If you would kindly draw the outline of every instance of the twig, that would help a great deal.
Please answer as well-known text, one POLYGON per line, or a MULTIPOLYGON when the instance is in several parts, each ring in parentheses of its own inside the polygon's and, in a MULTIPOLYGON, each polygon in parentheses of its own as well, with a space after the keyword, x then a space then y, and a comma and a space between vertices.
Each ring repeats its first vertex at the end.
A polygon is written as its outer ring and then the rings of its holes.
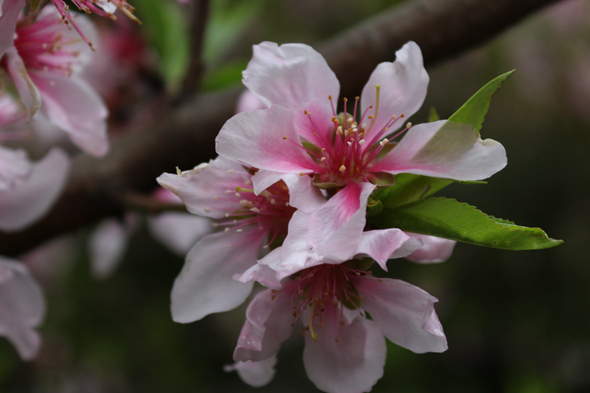
POLYGON ((166 202, 155 199, 147 195, 130 192, 124 196, 124 204, 127 209, 133 210, 145 213, 154 214, 165 212, 187 212, 185 205, 181 203, 166 202))
POLYGON ((205 35, 209 10, 209 0, 192 0, 191 4, 192 10, 191 24, 190 28, 191 46, 190 61, 187 73, 184 80, 179 99, 195 94, 198 90, 201 82, 204 71, 203 54, 205 35))
MULTIPOLYGON (((17 234, 0 234, 0 255, 15 256, 61 234, 74 230, 108 216, 120 215, 124 209, 123 195, 129 192, 147 193, 156 187, 155 178, 165 171, 174 172, 176 166, 186 169, 215 156, 214 145, 215 136, 225 121, 232 116, 240 88, 200 96, 187 101, 181 106, 163 113, 148 126, 137 126, 114 144, 109 155, 100 161, 88 156, 78 157, 64 193, 51 212, 37 224, 17 234)), ((351 96, 358 94, 374 68, 380 62, 393 60, 395 51, 409 40, 415 40, 421 47, 426 63, 431 64, 442 59, 454 56, 486 40, 540 8, 558 0, 420 0, 404 4, 345 32, 319 46, 341 81, 341 94, 351 96)))

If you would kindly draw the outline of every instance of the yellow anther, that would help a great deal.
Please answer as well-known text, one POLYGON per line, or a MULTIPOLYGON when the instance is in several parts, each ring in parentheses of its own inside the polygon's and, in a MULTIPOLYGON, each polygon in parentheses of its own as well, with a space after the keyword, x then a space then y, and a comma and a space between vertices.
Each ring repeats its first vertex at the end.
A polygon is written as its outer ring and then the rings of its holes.
POLYGON ((316 341, 318 340, 318 336, 317 335, 314 331, 313 328, 313 324, 312 317, 314 313, 313 312, 315 307, 315 303, 312 303, 311 308, 309 314, 308 320, 308 324, 310 332, 311 335, 315 342, 316 341))
POLYGON ((347 169, 346 168, 344 165, 340 165, 342 166, 338 169, 342 172, 343 172, 347 169))
POLYGON ((412 127, 412 123, 410 122, 408 122, 406 126, 407 129, 410 129, 412 127))
POLYGON ((329 100, 332 100, 332 95, 329 95, 329 100))
POLYGON ((287 136, 283 136, 283 140, 287 140, 289 138, 287 136))
POLYGON ((400 118, 403 118, 405 115, 402 113, 400 116, 400 118))

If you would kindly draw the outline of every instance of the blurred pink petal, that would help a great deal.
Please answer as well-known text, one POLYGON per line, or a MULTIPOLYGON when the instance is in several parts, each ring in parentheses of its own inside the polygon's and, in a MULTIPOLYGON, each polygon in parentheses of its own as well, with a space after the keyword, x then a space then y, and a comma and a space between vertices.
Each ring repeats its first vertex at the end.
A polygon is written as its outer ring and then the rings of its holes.
POLYGON ((16 348, 23 360, 29 360, 35 357, 41 345, 40 336, 34 328, 38 326, 44 318, 45 310, 45 301, 40 287, 30 275, 28 270, 24 264, 4 257, 0 257, 0 335, 8 338, 16 348))
POLYGON ((40 219, 50 208, 60 194, 65 184, 70 166, 70 161, 67 155, 58 148, 54 148, 41 160, 33 164, 31 174, 16 187, 9 190, 0 190, 0 230, 7 231, 14 231, 22 229, 40 219))

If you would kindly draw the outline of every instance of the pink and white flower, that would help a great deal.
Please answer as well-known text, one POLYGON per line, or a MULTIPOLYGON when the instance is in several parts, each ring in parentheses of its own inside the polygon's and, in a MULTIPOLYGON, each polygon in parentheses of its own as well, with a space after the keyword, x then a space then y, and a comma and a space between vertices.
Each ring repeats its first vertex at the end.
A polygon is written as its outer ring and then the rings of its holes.
POLYGON ((242 330, 234 354, 234 360, 242 362, 260 362, 275 356, 282 342, 289 338, 294 324, 300 324, 305 331, 304 365, 308 376, 320 390, 340 393, 369 391, 382 375, 386 356, 385 336, 393 342, 417 353, 446 351, 447 347, 446 338, 433 306, 437 299, 418 288, 399 280, 376 278, 366 271, 355 268, 356 262, 335 265, 327 264, 311 267, 284 281, 279 289, 268 289, 258 294, 249 305, 246 315, 247 320, 242 330), (366 312, 370 313, 371 319, 366 318, 366 312))
POLYGON ((338 116, 334 102, 339 93, 338 80, 321 55, 305 44, 287 44, 280 46, 270 41, 254 46, 254 55, 243 75, 243 81, 250 91, 257 95, 269 109, 239 113, 225 124, 216 140, 217 153, 260 169, 253 178, 254 190, 258 193, 287 174, 301 176, 308 175, 313 176, 315 184, 324 188, 344 187, 352 183, 370 182, 379 185, 391 185, 395 174, 408 173, 461 180, 480 180, 491 176, 506 165, 506 155, 502 145, 490 139, 481 140, 478 132, 470 125, 441 121, 411 127, 409 122, 402 131, 395 133, 402 125, 402 121, 416 112, 424 100, 429 78, 424 68, 420 48, 411 41, 397 52, 395 63, 381 63, 372 74, 360 97, 350 104, 344 98, 344 113, 338 116), (406 136, 398 143, 392 141, 405 132, 406 136))
POLYGON ((45 313, 45 301, 40 287, 32 277, 24 264, 4 257, 0 257, 0 336, 5 336, 16 348, 22 359, 29 360, 36 356, 41 344, 40 336, 35 329, 42 321, 45 313))
POLYGON ((289 202, 290 185, 279 181, 258 196, 251 191, 252 170, 247 169, 235 161, 219 157, 209 163, 199 165, 192 170, 183 172, 177 175, 163 174, 157 179, 160 184, 180 197, 185 204, 189 212, 218 220, 214 225, 218 227, 225 227, 225 230, 204 237, 189 251, 183 268, 176 280, 172 292, 172 316, 175 321, 185 323, 196 321, 211 313, 230 310, 241 304, 251 292, 252 283, 246 284, 232 280, 233 275, 241 273, 255 264, 261 250, 280 240, 286 236, 287 225, 295 209, 289 202))
POLYGON ((328 200, 322 201, 317 208, 311 211, 296 211, 289 223, 288 234, 281 246, 275 249, 244 273, 235 277, 239 281, 244 282, 257 281, 270 288, 279 288, 281 280, 304 269, 323 264, 338 264, 355 258, 370 257, 387 271, 386 261, 390 259, 404 257, 419 249, 423 244, 423 240, 410 236, 398 228, 364 231, 366 220, 366 207, 369 194, 374 190, 375 186, 369 183, 352 183, 328 200))
MULTIPOLYGON (((81 71, 90 60, 93 51, 78 36, 76 32, 70 30, 63 23, 59 14, 53 8, 43 8, 36 17, 24 17, 19 20, 12 34, 15 38, 13 44, 6 49, 6 61, 5 66, 11 76, 30 117, 40 109, 36 116, 46 120, 68 133, 72 142, 85 151, 96 156, 104 156, 108 150, 108 142, 106 132, 106 119, 108 112, 101 98, 79 75, 81 71)), ((80 15, 77 19, 79 25, 91 38, 96 36, 94 28, 88 19, 80 15)))

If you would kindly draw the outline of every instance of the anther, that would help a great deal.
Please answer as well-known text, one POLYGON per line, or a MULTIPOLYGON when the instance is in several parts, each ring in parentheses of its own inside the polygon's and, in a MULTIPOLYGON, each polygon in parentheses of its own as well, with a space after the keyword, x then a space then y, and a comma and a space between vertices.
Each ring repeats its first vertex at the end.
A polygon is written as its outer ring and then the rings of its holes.
POLYGON ((284 137, 281 139, 286 140, 288 139, 287 136, 282 136, 284 137))
POLYGON ((244 229, 238 229, 235 231, 240 232, 244 231, 242 230, 244 229))
POLYGON ((235 171, 233 169, 229 169, 227 172, 230 174, 231 174, 235 171))
POLYGON ((339 336, 336 336, 335 339, 336 342, 338 343, 340 341, 339 336))
POLYGON ((253 207, 249 210, 255 213, 260 213, 260 210, 258 208, 254 207, 253 207))
POLYGON ((231 229, 227 227, 226 227, 224 230, 224 232, 227 232, 231 229))
POLYGON ((358 141, 359 145, 362 145, 366 142, 364 141, 366 140, 362 139, 358 141))
POLYGON ((412 123, 410 122, 409 121, 406 125, 406 128, 409 129, 412 127, 412 123))
POLYGON ((403 118, 405 115, 402 113, 400 116, 400 118, 403 118))
POLYGON ((347 168, 343 165, 338 169, 342 172, 344 172, 346 169, 347 168))

